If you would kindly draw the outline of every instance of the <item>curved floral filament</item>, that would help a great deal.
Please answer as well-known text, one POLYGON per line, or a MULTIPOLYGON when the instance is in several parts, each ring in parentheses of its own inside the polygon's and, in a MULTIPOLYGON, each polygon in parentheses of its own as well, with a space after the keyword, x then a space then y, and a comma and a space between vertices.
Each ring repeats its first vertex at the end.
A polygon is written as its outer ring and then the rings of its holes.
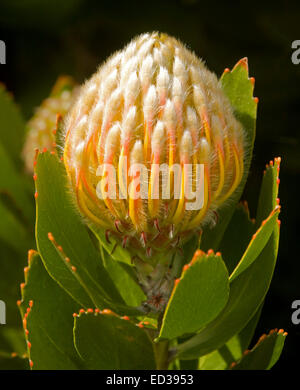
POLYGON ((231 186, 227 192, 220 198, 218 200, 218 204, 222 203, 231 196, 236 189, 240 182, 243 175, 243 162, 242 158, 239 157, 239 154, 237 148, 235 144, 232 145, 234 163, 235 169, 235 173, 233 181, 231 186))
POLYGON ((217 145, 218 163, 219 167, 218 178, 219 179, 218 186, 216 190, 213 194, 212 197, 212 201, 218 197, 222 191, 224 186, 225 176, 224 158, 224 154, 222 149, 220 145, 217 145))
POLYGON ((209 188, 210 187, 209 180, 209 170, 207 166, 207 164, 205 164, 204 173, 205 171, 204 178, 204 201, 203 206, 196 216, 188 223, 188 229, 192 229, 198 226, 204 217, 208 208, 210 203, 210 199, 209 188))

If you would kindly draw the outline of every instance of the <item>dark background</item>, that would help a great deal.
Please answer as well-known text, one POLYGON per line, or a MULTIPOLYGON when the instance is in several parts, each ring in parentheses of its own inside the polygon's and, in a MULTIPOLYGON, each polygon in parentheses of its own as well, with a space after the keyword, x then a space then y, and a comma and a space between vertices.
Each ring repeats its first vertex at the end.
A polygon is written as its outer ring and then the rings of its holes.
POLYGON ((5 41, 7 50, 7 65, 0 65, 0 79, 14 95, 26 118, 30 118, 34 109, 48 94, 57 77, 61 74, 70 74, 80 83, 91 75, 102 61, 116 50, 121 48, 137 34, 154 30, 165 32, 180 39, 205 60, 208 68, 220 76, 226 67, 232 68, 240 58, 248 56, 250 75, 256 78, 255 95, 259 97, 257 132, 253 163, 244 197, 248 199, 251 215, 255 215, 258 192, 265 164, 278 155, 282 157, 280 191, 282 210, 281 236, 278 263, 272 283, 256 333, 255 338, 275 327, 284 328, 289 334, 282 357, 273 370, 299 368, 297 350, 300 346, 300 325, 291 324, 292 302, 300 297, 299 219, 300 215, 299 199, 300 147, 300 65, 295 65, 291 62, 292 42, 300 38, 300 2, 248 2, 238 3, 189 0, 157 1, 145 2, 141 1, 27 0, 20 1, 0 0, 0 39, 5 41))

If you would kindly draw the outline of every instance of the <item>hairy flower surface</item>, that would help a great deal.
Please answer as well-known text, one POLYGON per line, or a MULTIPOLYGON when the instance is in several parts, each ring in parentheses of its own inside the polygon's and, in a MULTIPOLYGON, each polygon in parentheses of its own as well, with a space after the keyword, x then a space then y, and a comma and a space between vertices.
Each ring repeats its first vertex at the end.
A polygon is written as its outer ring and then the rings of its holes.
POLYGON ((33 173, 33 163, 36 149, 42 150, 43 148, 50 149, 55 146, 55 136, 54 132, 56 128, 57 113, 64 116, 70 108, 78 91, 78 87, 76 87, 74 82, 69 76, 62 76, 57 79, 50 96, 42 102, 41 106, 38 107, 34 115, 27 124, 27 132, 26 139, 22 153, 25 164, 25 167, 28 173, 33 173))
POLYGON ((203 225, 212 220, 217 209, 232 196, 243 176, 245 159, 245 143, 243 129, 234 116, 230 105, 215 75, 208 70, 200 59, 175 38, 159 33, 150 33, 139 36, 108 59, 82 88, 80 95, 70 112, 65 123, 65 138, 64 161, 79 208, 83 216, 97 228, 105 229, 107 236, 112 235, 125 247, 131 248, 134 253, 150 259, 155 258, 155 254, 170 252, 194 232, 202 229, 203 225), (188 190, 202 191, 203 197, 200 209, 189 209, 186 204, 192 201, 187 195, 188 190), (159 186, 159 195, 153 198, 155 184, 162 183, 161 163, 171 168, 163 185, 159 186), (109 171, 111 165, 116 173, 116 197, 110 197, 108 188, 114 178, 109 171), (147 170, 138 172, 130 168, 136 164, 142 164, 147 170), (167 198, 162 197, 163 186, 167 187, 171 195, 167 198), (172 169, 176 164, 182 168, 179 178, 172 169), (198 176, 196 168, 198 164, 204 167, 203 175, 198 176), (147 197, 143 198, 138 191, 146 186, 147 197), (136 178, 140 179, 139 185, 135 185, 136 178), (191 171, 186 170, 185 166, 191 166, 191 171))

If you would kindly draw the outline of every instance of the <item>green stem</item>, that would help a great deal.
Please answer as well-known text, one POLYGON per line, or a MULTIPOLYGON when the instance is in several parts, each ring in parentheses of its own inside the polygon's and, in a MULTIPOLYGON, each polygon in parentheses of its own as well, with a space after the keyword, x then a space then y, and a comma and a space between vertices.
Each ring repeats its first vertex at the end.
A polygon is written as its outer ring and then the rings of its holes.
POLYGON ((166 370, 168 369, 169 361, 169 341, 167 340, 165 341, 161 341, 157 343, 154 343, 154 348, 156 357, 157 369, 160 370, 166 370))

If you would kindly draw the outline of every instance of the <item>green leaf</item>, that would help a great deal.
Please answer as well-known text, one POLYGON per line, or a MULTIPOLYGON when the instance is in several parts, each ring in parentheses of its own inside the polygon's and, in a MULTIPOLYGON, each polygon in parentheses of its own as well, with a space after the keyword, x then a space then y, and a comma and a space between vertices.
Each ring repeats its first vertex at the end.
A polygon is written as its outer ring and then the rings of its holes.
MULTIPOLYGON (((18 254, 11 246, 1 240, 0 241, 0 273, 1 277, 0 290, 0 299, 4 301, 6 305, 6 326, 0 326, 0 350, 4 350, 8 349, 1 344, 3 339, 7 340, 7 336, 11 329, 12 333, 22 326, 18 307, 16 303, 20 295, 20 282, 24 276, 23 270, 26 264, 24 253, 20 254, 21 250, 18 254)), ((8 347, 10 352, 19 352, 12 348, 8 347)), ((13 335, 10 339, 12 341, 14 337, 13 335)), ((17 335, 15 339, 17 340, 17 335)))
POLYGON ((277 223, 278 216, 279 214, 280 208, 278 205, 270 214, 261 226, 256 232, 252 238, 248 246, 241 259, 230 276, 230 280, 231 282, 254 262, 263 249, 267 243, 277 223))
POLYGON ((1 217, 0 222, 0 239, 7 243, 9 245, 17 252, 22 255, 25 255, 27 248, 31 246, 32 242, 32 238, 29 236, 28 232, 18 219, 8 210, 0 199, 0 213, 1 217))
POLYGON ((124 263, 115 260, 102 248, 102 253, 103 263, 106 269, 114 282, 126 304, 130 306, 140 306, 143 301, 146 300, 146 297, 139 285, 135 275, 134 274, 133 268, 124 263))
POLYGON ((32 222, 34 213, 34 209, 33 194, 29 192, 29 187, 25 177, 21 176, 15 167, 7 151, 0 142, 0 193, 10 195, 13 200, 17 215, 28 223, 32 222))
MULTIPOLYGON (((278 246, 278 232, 274 230, 266 246, 254 263, 253 263, 230 284, 230 293, 228 303, 220 315, 201 332, 184 343, 177 347, 179 359, 191 359, 205 355, 222 346, 233 336, 241 331, 252 317, 264 299, 269 287, 272 277, 276 261, 278 246)), ((276 225, 275 230, 278 230, 276 225)))
POLYGON ((257 104, 253 97, 253 84, 248 76, 248 66, 247 59, 243 58, 234 67, 231 72, 224 72, 221 78, 222 87, 232 106, 236 117, 241 123, 243 127, 248 147, 247 154, 247 160, 245 164, 244 174, 241 182, 231 198, 230 204, 218 210, 219 216, 219 221, 213 229, 206 229, 203 233, 201 243, 201 248, 205 251, 211 248, 217 250, 230 220, 234 212, 236 204, 240 198, 244 188, 247 178, 251 161, 252 154, 255 136, 255 131, 257 104))
POLYGON ((272 331, 267 335, 262 336, 261 338, 252 350, 248 351, 237 363, 238 364, 233 364, 232 369, 235 370, 269 370, 278 360, 282 352, 285 340, 287 334, 281 330, 279 331, 272 331))
POLYGON ((257 212, 256 217, 256 222, 255 227, 258 228, 261 224, 269 215, 275 208, 279 203, 278 195, 279 179, 279 175, 281 158, 275 158, 273 162, 272 160, 269 165, 266 166, 264 173, 261 187, 260 192, 257 212))
POLYGON ((174 258, 171 273, 172 277, 176 278, 180 276, 183 266, 191 261, 196 251, 196 250, 200 249, 200 245, 201 237, 199 234, 194 234, 188 241, 184 242, 182 246, 181 247, 181 251, 177 251, 174 258))
POLYGON ((222 239, 219 249, 229 272, 230 275, 240 260, 250 241, 254 233, 254 223, 250 220, 249 215, 249 211, 245 203, 239 203, 236 208, 228 226, 222 239), (238 236, 238 240, 236 239, 238 236))
POLYGON ((21 312, 23 319, 26 312, 27 314, 25 319, 24 326, 28 332, 26 339, 29 346, 28 353, 33 364, 33 369, 77 369, 82 367, 80 359, 75 349, 73 342, 73 313, 79 310, 80 306, 51 278, 45 269, 41 260, 37 253, 33 253, 30 258, 30 262, 29 269, 26 274, 25 285, 22 290, 21 312))
POLYGON ((197 370, 199 365, 199 359, 195 359, 193 360, 181 360, 180 363, 180 370, 197 370))
POLYGON ((3 147, 11 157, 18 167, 20 167, 20 156, 23 143, 25 123, 19 110, 9 93, 4 88, 3 84, 0 84, 0 142, 3 146, 3 147))
POLYGON ((57 156, 47 152, 39 154, 36 167, 37 181, 36 179, 37 207, 36 237, 38 249, 47 270, 52 277, 84 308, 94 307, 105 308, 111 308, 121 314, 136 315, 141 314, 138 309, 126 306, 103 264, 100 252, 95 246, 72 201, 70 193, 66 191, 67 181, 64 165, 58 160, 57 156))
MULTIPOLYGON (((17 354, 19 356, 23 356, 26 352, 27 349, 26 346, 23 329, 15 326, 10 326, 8 320, 5 326, 1 326, 0 330, 0 351, 5 351, 9 356, 13 356, 17 354)), ((19 315, 20 320, 20 312, 19 315)), ((21 320, 20 323, 21 326, 21 320)))
POLYGON ((195 332, 202 328, 216 318, 216 317, 225 306, 229 295, 229 288, 228 273, 225 265, 220 255, 205 255, 202 251, 197 251, 191 263, 184 268, 180 279, 177 280, 165 311, 159 337, 171 339, 187 334, 195 332))
POLYGON ((0 370, 29 370, 29 365, 28 360, 29 359, 18 356, 8 354, 0 351, 0 370))
POLYGON ((107 369, 114 370, 147 369, 156 369, 153 345, 146 331, 129 321, 116 316, 112 314, 94 314, 84 313, 76 317, 74 331, 76 348, 88 369, 107 369))
POLYGON ((41 153, 38 157, 36 169, 37 178, 36 182, 37 200, 37 214, 36 235, 38 248, 46 268, 52 277, 84 307, 90 307, 96 304, 94 295, 91 298, 91 291, 105 307, 110 298, 122 302, 121 298, 103 265, 100 253, 96 250, 88 233, 76 210, 66 189, 67 184, 63 165, 56 156, 48 153, 41 153), (63 251, 62 253, 50 242, 48 233, 52 234, 58 245, 63 251), (76 267, 77 271, 73 272, 65 260, 66 256, 70 261, 71 266, 76 267), (84 286, 79 282, 84 281, 84 286), (77 278, 76 272, 80 274, 77 278))
POLYGON ((262 304, 260 308, 257 312, 242 331, 234 336, 225 344, 220 348, 200 358, 200 362, 199 367, 200 370, 223 370, 228 369, 233 362, 241 358, 243 353, 248 347, 255 331, 256 326, 258 322, 261 312, 262 304))
POLYGON ((56 124, 55 134, 55 138, 56 150, 58 157, 61 158, 63 157, 64 143, 64 135, 63 118, 61 117, 59 117, 56 124))
POLYGON ((229 99, 237 118, 242 124, 247 134, 248 140, 252 142, 252 147, 254 143, 257 103, 253 97, 253 88, 254 90, 253 82, 248 75, 248 58, 241 58, 233 68, 232 71, 224 72, 221 79, 222 88, 229 99))
POLYGON ((111 257, 117 261, 123 262, 124 263, 130 266, 134 265, 132 264, 130 252, 126 249, 121 247, 117 241, 112 237, 109 237, 109 243, 107 240, 105 236, 105 231, 102 229, 91 227, 91 228, 98 239, 100 243, 110 255, 111 257))
MULTIPOLYGON (((267 244, 253 263, 230 283, 230 293, 228 303, 220 315, 210 324, 198 334, 177 347, 178 355, 181 359, 191 359, 205 355, 222 346, 232 337, 243 329, 257 310, 263 301, 270 285, 277 258, 279 235, 279 226, 276 224, 267 244)), ((272 173, 275 168, 278 173, 277 167, 269 167, 266 172, 263 179, 262 188, 260 199, 265 199, 264 204, 265 209, 269 214, 272 210, 277 197, 278 185, 274 185, 277 181, 278 177, 272 173), (273 181, 269 180, 271 173, 273 181), (272 172, 268 173, 270 169, 272 172)))

